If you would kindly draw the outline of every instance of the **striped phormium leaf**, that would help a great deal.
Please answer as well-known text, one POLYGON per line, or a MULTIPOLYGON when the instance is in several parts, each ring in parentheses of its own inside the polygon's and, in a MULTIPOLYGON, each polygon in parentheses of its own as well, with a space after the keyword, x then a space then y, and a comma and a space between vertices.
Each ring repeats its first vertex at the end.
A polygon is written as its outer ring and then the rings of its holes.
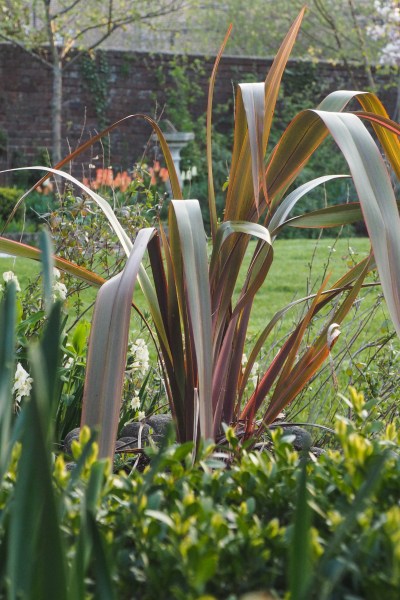
MULTIPOLYGON (((246 432, 250 431, 256 412, 266 425, 300 392, 328 356, 331 346, 328 336, 328 325, 340 324, 352 305, 368 271, 376 267, 396 330, 400 335, 400 221, 398 207, 385 163, 377 144, 362 122, 371 122, 379 143, 395 174, 400 175, 399 126, 391 121, 377 97, 370 93, 343 90, 331 93, 313 110, 303 111, 294 118, 274 148, 269 148, 269 139, 282 76, 304 14, 302 10, 284 40, 264 83, 240 84, 237 94, 233 151, 223 221, 217 223, 212 175, 212 146, 211 105, 220 52, 211 79, 207 117, 207 157, 212 244, 207 243, 199 202, 195 200, 184 200, 175 175, 170 181, 174 198, 169 208, 168 229, 161 224, 159 231, 142 230, 134 245, 120 225, 108 203, 91 190, 84 189, 105 213, 128 257, 125 270, 101 288, 95 311, 90 342, 82 422, 100 427, 101 456, 112 455, 119 414, 133 287, 137 278, 142 288, 150 310, 168 397, 180 442, 204 436, 218 438, 223 422, 247 421, 246 432), (272 329, 294 303, 282 308, 260 334, 245 369, 241 363, 254 298, 268 275, 274 256, 273 241, 285 227, 333 227, 358 220, 364 217, 374 253, 346 273, 329 289, 321 289, 311 300, 308 311, 280 349, 247 402, 243 407, 244 390, 258 353, 267 342, 272 329), (293 190, 297 177, 328 135, 333 137, 348 163, 349 174, 323 175, 293 190), (337 177, 351 177, 356 192, 350 203, 333 205, 294 217, 290 213, 307 193, 337 177), (303 341, 308 326, 319 310, 345 291, 326 325, 311 345, 304 351, 303 341), (257 241, 241 290, 235 295, 238 278, 251 237, 257 241), (356 113, 345 112, 352 99, 359 101, 363 110, 356 113), (150 260, 150 275, 140 264, 147 247, 150 260)), ((159 137, 168 169, 174 173, 171 154, 156 123, 144 116, 159 137)), ((0 247, 36 258, 39 251, 0 239, 0 247)), ((75 274, 95 285, 100 283, 95 275, 78 270, 75 274)), ((50 172, 62 176, 82 188, 82 184, 58 170, 66 161, 50 172)), ((93 138, 92 143, 125 121, 128 116, 93 138)), ((55 264, 73 273, 74 267, 55 258, 55 264)), ((78 149, 65 160, 74 159, 82 150, 78 149)))

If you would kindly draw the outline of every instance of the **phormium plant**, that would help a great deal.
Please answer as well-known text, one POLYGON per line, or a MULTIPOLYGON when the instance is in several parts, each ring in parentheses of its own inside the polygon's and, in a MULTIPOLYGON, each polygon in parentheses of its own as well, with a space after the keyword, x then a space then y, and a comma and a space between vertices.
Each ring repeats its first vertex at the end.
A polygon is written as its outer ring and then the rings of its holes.
MULTIPOLYGON (((236 101, 234 142, 223 222, 217 222, 212 167, 212 104, 215 76, 229 32, 217 58, 210 82, 207 113, 208 198, 211 229, 211 256, 208 261, 208 244, 198 200, 183 200, 170 152, 159 126, 147 115, 132 115, 147 120, 158 135, 169 173, 173 196, 169 209, 168 228, 143 228, 132 243, 107 202, 96 193, 59 169, 95 141, 131 117, 117 122, 48 171, 71 181, 97 202, 108 218, 128 257, 125 268, 100 288, 94 313, 88 355, 82 418, 82 423, 99 429, 100 456, 113 455, 121 401, 133 290, 138 279, 148 303, 167 392, 179 442, 199 437, 218 439, 223 422, 243 426, 247 435, 258 433, 300 392, 327 357, 339 332, 339 325, 352 305, 368 271, 376 266, 395 329, 400 333, 400 217, 388 170, 376 143, 362 121, 371 123, 396 177, 400 176, 399 126, 388 119, 386 111, 375 94, 341 90, 330 94, 315 109, 299 112, 273 149, 268 146, 275 106, 283 73, 303 17, 303 8, 286 36, 264 83, 239 84, 236 101), (257 340, 244 371, 241 362, 253 299, 269 272, 273 259, 273 242, 283 227, 332 227, 356 221, 363 217, 374 249, 370 256, 356 265, 328 289, 326 280, 314 297, 306 314, 282 346, 248 400, 243 402, 243 393, 258 352, 276 323, 291 306, 283 308, 268 324, 257 340), (345 205, 336 205, 291 218, 290 211, 313 188, 334 178, 352 177, 358 200, 345 205), (349 165, 350 175, 321 176, 287 193, 310 157, 330 133, 349 165), (301 350, 302 339, 313 316, 345 290, 346 294, 330 313, 328 322, 311 346, 301 350), (251 237, 258 240, 239 298, 234 297, 235 284, 251 237), (363 111, 345 112, 348 102, 357 99, 363 111), (142 265, 142 258, 148 250, 152 279, 142 265), (262 412, 261 426, 254 423, 267 396, 269 400, 262 412)), ((96 286, 104 283, 97 275, 55 257, 55 264, 96 286)), ((37 250, 0 238, 0 248, 11 253, 38 258, 37 250)))

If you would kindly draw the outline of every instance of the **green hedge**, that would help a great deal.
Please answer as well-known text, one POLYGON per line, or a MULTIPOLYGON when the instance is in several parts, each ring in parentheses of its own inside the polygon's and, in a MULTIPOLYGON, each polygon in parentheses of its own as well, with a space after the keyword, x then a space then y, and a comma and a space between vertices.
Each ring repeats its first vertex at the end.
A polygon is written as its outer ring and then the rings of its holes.
MULTIPOLYGON (((13 220, 19 225, 24 216, 24 210, 26 207, 26 217, 29 221, 40 222, 40 216, 49 212, 54 205, 54 195, 45 195, 33 190, 17 210, 13 220)), ((16 187, 0 187, 0 222, 6 222, 17 202, 26 191, 16 187)), ((7 232, 13 231, 12 227, 8 227, 7 232)))
MULTIPOLYGON (((159 452, 153 449, 151 466, 143 473, 134 471, 128 476, 124 471, 103 478, 95 511, 95 519, 107 559, 107 565, 116 598, 151 600, 166 598, 181 600, 239 599, 248 592, 267 591, 275 598, 340 599, 397 599, 400 586, 400 477, 399 432, 391 425, 372 440, 350 421, 341 418, 337 425, 337 448, 317 459, 299 456, 280 430, 274 436, 273 452, 242 452, 229 465, 220 457, 215 457, 211 446, 202 449, 193 466, 191 445, 170 445, 159 452), (302 576, 309 585, 304 596, 294 584, 292 573, 306 556, 308 565, 302 576), (299 484, 305 459, 307 488, 299 484), (299 525, 309 522, 311 526, 299 536, 299 525), (308 496, 308 508, 301 507, 306 488, 308 496)), ((93 452, 77 482, 71 487, 71 472, 66 471, 61 457, 56 461, 53 482, 62 515, 62 528, 69 564, 79 548, 84 506, 92 470, 96 468, 93 452)), ((1 495, 2 513, 11 511, 17 459, 3 481, 1 495)), ((96 597, 95 559, 92 558, 85 581, 85 597, 96 597)), ((76 459, 82 452, 78 445, 75 449, 76 459)))
MULTIPOLYGON (((0 187, 0 220, 6 221, 14 208, 15 205, 24 192, 23 190, 13 187, 0 187)), ((14 218, 17 220, 21 219, 23 215, 23 206, 20 206, 17 211, 14 218)))

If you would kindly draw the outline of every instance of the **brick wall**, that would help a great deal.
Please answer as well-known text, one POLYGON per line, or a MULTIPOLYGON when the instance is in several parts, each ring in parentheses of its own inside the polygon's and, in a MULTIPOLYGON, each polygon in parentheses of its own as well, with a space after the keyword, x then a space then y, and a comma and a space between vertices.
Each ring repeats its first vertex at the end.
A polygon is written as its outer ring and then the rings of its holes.
MULTIPOLYGON (((23 51, 0 43, 0 169, 19 164, 37 164, 43 149, 51 147, 50 103, 51 99, 51 70, 23 51)), ((175 84, 169 72, 173 58, 169 54, 153 55, 141 52, 131 53, 116 51, 106 51, 108 69, 108 91, 104 122, 110 124, 126 115, 140 112, 153 115, 164 107, 168 98, 168 89, 175 84), (165 78, 165 85, 160 89, 158 72, 165 78)), ((77 60, 72 67, 65 70, 63 80, 63 153, 68 153, 68 147, 75 148, 80 140, 86 141, 99 127, 96 111, 96 102, 82 74, 82 68, 77 60)), ((355 71, 355 81, 350 81, 344 66, 321 63, 316 66, 300 61, 289 61, 285 83, 286 90, 290 94, 291 86, 301 90, 303 79, 308 86, 311 71, 314 81, 324 81, 324 94, 335 89, 357 86, 361 89, 366 89, 366 82, 361 71, 355 71)), ((215 105, 232 103, 234 85, 244 79, 263 80, 271 61, 252 58, 224 57, 221 62, 215 92, 215 105)), ((111 164, 117 169, 130 167, 141 155, 151 132, 149 127, 140 120, 133 120, 111 134, 111 164)), ((197 81, 204 90, 204 95, 197 99, 192 109, 194 118, 204 113, 206 106, 206 89, 214 61, 202 56, 203 72, 197 81)), ((98 145, 91 153, 78 160, 74 166, 75 173, 79 175, 95 155, 102 156, 102 148, 98 145)), ((381 95, 390 112, 394 102, 394 93, 387 90, 381 95)), ((232 110, 220 121, 220 128, 228 130, 232 121, 232 110)), ((190 64, 196 57, 189 57, 188 77, 191 77, 190 64)), ((102 163, 100 157, 95 163, 102 163)), ((174 123, 178 130, 180 124, 174 123)))

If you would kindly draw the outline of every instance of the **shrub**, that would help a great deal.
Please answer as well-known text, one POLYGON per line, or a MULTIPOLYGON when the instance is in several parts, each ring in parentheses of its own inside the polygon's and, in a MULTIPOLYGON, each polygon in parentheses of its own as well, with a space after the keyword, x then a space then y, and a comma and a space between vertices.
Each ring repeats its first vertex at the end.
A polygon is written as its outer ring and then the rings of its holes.
MULTIPOLYGON (((25 191, 14 187, 9 188, 7 187, 0 187, 0 221, 6 221, 10 215, 18 201, 22 196, 25 191)), ((23 208, 24 207, 20 206, 15 214, 15 219, 21 220, 23 213, 23 208)))

